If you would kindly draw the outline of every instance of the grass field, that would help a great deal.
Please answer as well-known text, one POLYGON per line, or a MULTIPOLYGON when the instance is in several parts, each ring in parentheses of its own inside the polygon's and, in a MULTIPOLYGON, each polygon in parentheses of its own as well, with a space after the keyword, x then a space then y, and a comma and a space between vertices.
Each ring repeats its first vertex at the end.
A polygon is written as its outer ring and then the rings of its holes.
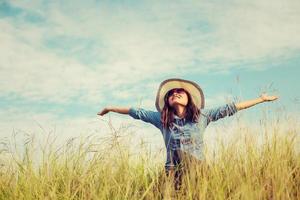
MULTIPOLYGON (((22 145, 23 150, 19 151, 13 139, 1 142, 0 163, 0 199, 123 199, 238 199, 300 199, 300 158, 298 149, 299 143, 299 131, 296 127, 282 132, 276 129, 266 132, 260 139, 248 133, 240 133, 238 137, 226 144, 219 142, 217 151, 209 156, 205 165, 192 167, 189 176, 185 176, 182 187, 182 192, 174 193, 171 181, 164 176, 164 163, 153 162, 153 155, 145 150, 137 157, 133 158, 130 153, 128 145, 122 144, 118 138, 114 136, 105 143, 100 143, 93 137, 71 139, 61 146, 55 146, 50 136, 43 145, 39 144, 29 135, 22 145)), ((16 134, 13 138, 19 137, 16 134)))

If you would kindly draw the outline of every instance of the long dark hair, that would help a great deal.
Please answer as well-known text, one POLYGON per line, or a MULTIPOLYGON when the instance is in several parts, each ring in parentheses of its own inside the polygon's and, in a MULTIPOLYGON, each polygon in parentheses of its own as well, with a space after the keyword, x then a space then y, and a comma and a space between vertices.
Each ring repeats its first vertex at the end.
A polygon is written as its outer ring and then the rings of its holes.
MULTIPOLYGON (((169 105, 168 99, 170 90, 165 96, 164 99, 164 104, 165 102, 163 109, 161 113, 161 121, 163 125, 164 128, 171 127, 174 119, 175 109, 169 105)), ((200 114, 200 108, 197 107, 193 101, 189 92, 185 90, 186 93, 188 97, 188 103, 186 106, 186 120, 194 122, 198 122, 200 114)))

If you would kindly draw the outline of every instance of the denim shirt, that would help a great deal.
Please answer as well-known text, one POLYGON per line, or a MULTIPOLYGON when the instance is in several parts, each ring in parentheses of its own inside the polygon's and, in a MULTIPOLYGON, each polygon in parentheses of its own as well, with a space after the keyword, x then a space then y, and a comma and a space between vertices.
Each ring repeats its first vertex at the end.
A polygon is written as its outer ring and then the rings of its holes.
POLYGON ((210 109, 200 109, 200 116, 198 122, 194 123, 195 122, 187 121, 185 118, 181 118, 174 114, 173 128, 163 128, 161 120, 161 113, 157 111, 153 111, 135 107, 130 107, 129 111, 129 115, 135 119, 138 119, 151 124, 158 128, 161 132, 163 136, 165 144, 167 154, 166 158, 165 169, 169 170, 170 168, 175 166, 174 161, 174 152, 179 149, 191 155, 200 160, 204 160, 203 145, 203 135, 206 128, 210 122, 216 121, 227 116, 231 116, 238 111, 234 102, 232 102, 221 106, 210 109))

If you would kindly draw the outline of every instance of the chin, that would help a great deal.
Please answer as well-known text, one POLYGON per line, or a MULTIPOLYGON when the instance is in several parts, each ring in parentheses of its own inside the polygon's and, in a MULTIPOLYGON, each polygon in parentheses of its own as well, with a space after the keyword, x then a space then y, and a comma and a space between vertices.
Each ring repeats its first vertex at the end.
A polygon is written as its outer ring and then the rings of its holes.
POLYGON ((188 105, 182 102, 180 102, 174 101, 176 102, 172 102, 171 106, 173 106, 177 104, 179 104, 183 106, 184 106, 188 105))

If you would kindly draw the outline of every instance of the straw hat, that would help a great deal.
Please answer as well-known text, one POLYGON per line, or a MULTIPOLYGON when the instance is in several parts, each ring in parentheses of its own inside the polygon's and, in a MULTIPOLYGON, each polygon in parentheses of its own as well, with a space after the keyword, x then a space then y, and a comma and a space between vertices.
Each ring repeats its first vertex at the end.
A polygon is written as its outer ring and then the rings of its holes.
POLYGON ((204 108, 204 104, 205 104, 203 92, 199 85, 194 82, 187 80, 176 78, 172 78, 170 79, 164 80, 160 85, 157 93, 155 105, 158 111, 161 112, 163 109, 165 103, 164 102, 164 98, 167 93, 172 89, 177 88, 183 88, 190 93, 191 96, 193 101, 198 108, 204 108))

